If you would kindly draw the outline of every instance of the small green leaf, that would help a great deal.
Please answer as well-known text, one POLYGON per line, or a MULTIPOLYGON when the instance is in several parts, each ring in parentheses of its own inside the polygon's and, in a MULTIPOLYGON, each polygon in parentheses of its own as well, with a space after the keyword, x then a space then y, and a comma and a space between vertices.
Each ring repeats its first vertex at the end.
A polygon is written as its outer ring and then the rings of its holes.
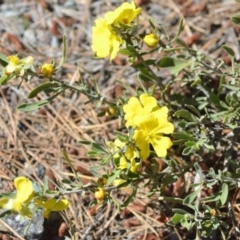
POLYGON ((177 213, 182 215, 189 214, 188 212, 182 209, 176 208, 175 208, 171 210, 173 211, 171 212, 177 213))
POLYGON ((0 52, 0 63, 3 67, 7 66, 8 62, 9 62, 7 58, 7 56, 0 52))
POLYGON ((203 187, 199 187, 199 188, 190 194, 183 200, 183 204, 189 205, 193 204, 192 203, 200 192, 201 192, 202 188, 203 187))
POLYGON ((184 105, 193 112, 194 112, 200 119, 201 115, 198 109, 197 109, 192 105, 186 105, 188 104, 184 105))
MULTIPOLYGON (((232 19, 231 20, 236 24, 240 25, 240 17, 238 16, 234 16, 230 18, 232 19)), ((236 1, 237 1, 238 0, 236 0, 236 1)))
POLYGON ((229 56, 234 58, 235 57, 235 53, 234 53, 233 49, 226 45, 222 45, 222 47, 229 55, 229 56))
POLYGON ((183 19, 184 18, 180 19, 178 30, 176 37, 178 37, 183 30, 184 30, 183 19))
POLYGON ((55 87, 58 85, 55 83, 49 82, 45 82, 47 83, 44 83, 38 86, 34 89, 28 94, 28 98, 33 98, 37 96, 37 94, 50 88, 55 87))
POLYGON ((191 140, 190 141, 192 140, 193 141, 194 141, 197 139, 193 137, 188 134, 189 133, 183 132, 174 132, 176 133, 172 133, 172 136, 177 139, 191 140))
POLYGON ((232 72, 234 75, 235 71, 234 67, 235 63, 234 60, 235 54, 232 48, 228 47, 230 46, 223 45, 222 47, 228 54, 231 60, 232 68, 232 72))
POLYGON ((46 105, 50 102, 50 101, 46 99, 47 100, 42 100, 37 102, 22 104, 17 107, 17 109, 23 112, 27 112, 37 110, 37 109, 46 105))
POLYGON ((109 177, 108 177, 106 186, 108 186, 113 183, 114 180, 119 177, 119 175, 121 171, 121 169, 115 169, 113 175, 112 175, 109 177))
POLYGON ((130 195, 126 200, 125 202, 124 200, 124 202, 121 206, 120 210, 122 210, 126 208, 136 195, 138 189, 139 188, 135 187, 130 195))
MULTIPOLYGON (((182 214, 175 213, 173 217, 171 219, 172 224, 175 225, 179 223, 184 217, 184 215, 182 214)), ((170 222, 169 224, 171 224, 170 222)))
POLYGON ((57 67, 55 67, 55 70, 58 70, 63 64, 65 60, 66 56, 66 38, 67 37, 63 36, 63 46, 62 53, 62 57, 57 67))
POLYGON ((191 122, 198 122, 196 118, 188 111, 184 109, 182 109, 177 111, 172 115, 176 117, 181 117, 186 119, 190 121, 191 122))
POLYGON ((192 141, 187 141, 189 142, 185 142, 185 146, 190 147, 191 147, 195 146, 196 142, 192 141))
POLYGON ((183 227, 184 227, 189 231, 192 227, 193 225, 191 219, 190 221, 188 215, 184 215, 184 216, 183 220, 182 218, 180 222, 183 227))
POLYGON ((176 75, 186 67, 190 65, 191 63, 191 61, 181 60, 180 59, 176 59, 168 57, 163 57, 159 62, 158 64, 160 68, 166 68, 172 73, 170 74, 176 75))
POLYGON ((100 143, 94 143, 94 142, 90 145, 92 146, 92 150, 99 153, 107 153, 106 149, 99 144, 100 143))
POLYGON ((202 234, 207 237, 211 235, 214 229, 213 224, 213 220, 206 220, 202 222, 202 234))
POLYGON ((219 199, 222 205, 222 206, 226 203, 228 196, 229 188, 228 190, 228 185, 225 183, 223 183, 220 197, 219 199))
POLYGON ((188 155, 193 151, 193 147, 189 146, 191 147, 187 147, 183 149, 182 154, 186 156, 187 155, 188 155))
POLYGON ((5 85, 13 76, 10 75, 10 76, 7 75, 5 74, 1 76, 0 79, 0 85, 5 85))
POLYGON ((188 47, 184 41, 178 38, 177 37, 176 41, 179 45, 187 49, 188 47))
POLYGON ((92 143, 93 142, 82 140, 81 141, 77 141, 80 143, 86 145, 91 145, 92 143))

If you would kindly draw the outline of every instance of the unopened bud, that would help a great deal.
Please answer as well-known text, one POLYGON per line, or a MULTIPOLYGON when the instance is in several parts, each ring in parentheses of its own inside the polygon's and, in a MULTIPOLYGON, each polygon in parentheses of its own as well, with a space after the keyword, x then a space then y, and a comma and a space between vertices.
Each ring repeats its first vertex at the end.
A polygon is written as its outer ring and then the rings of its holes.
POLYGON ((53 75, 54 71, 53 65, 51 64, 46 63, 42 65, 41 70, 42 75, 48 78, 49 78, 53 75))
POLYGON ((147 46, 152 47, 152 48, 157 46, 159 42, 157 35, 153 34, 147 34, 149 35, 145 35, 145 38, 144 36, 143 40, 147 46))
POLYGON ((98 201, 102 201, 105 197, 105 190, 102 188, 98 188, 95 192, 95 197, 98 201))

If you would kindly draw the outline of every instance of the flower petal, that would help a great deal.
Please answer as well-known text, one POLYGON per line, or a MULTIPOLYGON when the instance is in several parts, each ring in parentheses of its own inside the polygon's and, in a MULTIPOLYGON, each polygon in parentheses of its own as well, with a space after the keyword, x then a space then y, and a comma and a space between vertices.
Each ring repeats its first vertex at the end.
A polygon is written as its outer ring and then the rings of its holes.
POLYGON ((143 106, 146 113, 150 113, 154 107, 156 107, 158 105, 157 101, 154 97, 150 96, 147 94, 141 94, 140 96, 140 100, 143 106))
POLYGON ((12 210, 13 208, 14 203, 14 199, 6 197, 4 197, 0 199, 0 207, 7 210, 12 210))
POLYGON ((33 187, 32 182, 28 179, 24 177, 16 177, 14 181, 14 185, 17 191, 16 196, 16 201, 19 203, 24 203, 30 201, 33 197, 33 187))
POLYGON ((33 215, 32 211, 26 206, 22 206, 21 210, 20 210, 19 214, 24 217, 30 219, 32 219, 33 215))
POLYGON ((137 147, 140 149, 140 154, 143 160, 147 159, 147 158, 150 154, 149 143, 146 138, 148 137, 144 134, 144 131, 138 130, 136 130, 134 134, 133 139, 135 139, 137 147))
POLYGON ((170 134, 174 132, 174 125, 170 122, 166 121, 168 120, 164 118, 158 118, 158 119, 160 122, 158 129, 156 131, 160 132, 158 133, 170 134))
POLYGON ((168 137, 160 136, 156 136, 156 137, 151 139, 151 143, 158 157, 166 157, 167 153, 167 149, 168 149, 172 146, 172 142, 170 138, 168 137))

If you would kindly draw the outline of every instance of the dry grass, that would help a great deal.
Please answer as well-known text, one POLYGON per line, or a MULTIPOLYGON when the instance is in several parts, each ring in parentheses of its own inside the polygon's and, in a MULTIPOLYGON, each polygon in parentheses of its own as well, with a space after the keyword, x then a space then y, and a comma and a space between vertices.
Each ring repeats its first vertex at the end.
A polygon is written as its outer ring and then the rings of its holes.
MULTIPOLYGON (((111 138, 113 130, 117 128, 117 120, 111 119, 99 119, 94 105, 86 105, 87 97, 74 93, 65 97, 60 96, 50 105, 37 111, 29 113, 21 113, 15 109, 21 103, 28 102, 27 93, 40 81, 36 78, 31 84, 23 83, 20 89, 16 88, 19 80, 15 79, 5 86, 0 87, 0 167, 1 189, 7 191, 12 190, 12 181, 16 176, 25 175, 41 183, 45 174, 52 178, 60 179, 66 176, 66 165, 61 153, 61 148, 65 147, 74 166, 84 175, 82 168, 87 169, 97 163, 86 156, 86 147, 79 144, 79 140, 99 141, 103 138, 107 139, 111 138)), ((105 60, 93 60, 90 47, 91 29, 95 18, 122 2, 118 0, 105 0, 101 1, 81 0, 56 1, 58 0, 16 1, 5 1, 0 7, 0 28, 1 34, 0 51, 8 55, 17 52, 22 56, 32 55, 36 62, 42 63, 53 58, 58 60, 61 56, 62 34, 67 35, 67 58, 63 68, 56 74, 59 78, 71 84, 79 79, 78 67, 82 66, 90 71, 98 82, 103 94, 111 99, 118 94, 118 84, 115 79, 119 79, 126 85, 134 82, 135 75, 134 71, 126 65, 121 65, 121 56, 112 64, 105 60)), ((140 32, 144 32, 148 27, 147 18, 148 14, 164 24, 171 33, 176 33, 178 18, 183 18, 185 22, 185 29, 182 35, 187 44, 211 54, 213 58, 222 57, 225 61, 229 60, 220 48, 221 44, 229 44, 236 52, 236 57, 239 61, 239 29, 230 21, 229 16, 238 13, 240 9, 240 4, 230 0, 223 1, 211 0, 198 4, 191 0, 186 1, 176 0, 153 0, 143 6, 144 11, 140 19, 140 32)), ((66 214, 75 228, 76 239, 168 239, 173 232, 168 231, 165 226, 164 204, 150 202, 144 198, 130 208, 130 213, 126 215, 120 214, 116 206, 104 206, 101 210, 89 209, 88 204, 92 199, 91 195, 81 196, 74 194, 70 196, 72 205, 66 214), (142 206, 140 210, 135 206, 142 206)), ((124 194, 116 192, 114 196, 123 200, 124 194)), ((42 100, 47 96, 42 95, 37 99, 42 100)))

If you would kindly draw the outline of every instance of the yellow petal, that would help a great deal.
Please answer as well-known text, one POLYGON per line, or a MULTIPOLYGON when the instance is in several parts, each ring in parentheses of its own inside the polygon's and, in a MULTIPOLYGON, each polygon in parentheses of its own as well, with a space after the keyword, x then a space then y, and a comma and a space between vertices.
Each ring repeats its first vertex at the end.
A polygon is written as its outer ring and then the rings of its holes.
POLYGON ((122 169, 126 169, 128 167, 127 164, 127 163, 126 159, 123 155, 120 159, 119 163, 119 167, 117 168, 122 169))
POLYGON ((159 126, 156 130, 156 132, 160 133, 169 134, 173 133, 174 131, 174 125, 170 122, 166 121, 168 120, 164 118, 158 118, 158 119, 160 123, 159 122, 159 126))
POLYGON ((126 180, 120 179, 115 179, 113 182, 114 187, 115 186, 118 186, 126 182, 126 180))
POLYGON ((95 52, 96 56, 100 58, 104 58, 110 56, 111 60, 115 58, 120 49, 120 45, 122 44, 122 38, 115 34, 115 33, 112 29, 106 22, 104 19, 95 19, 95 24, 92 29, 92 43, 91 47, 94 52, 95 52))
POLYGON ((145 131, 140 130, 136 130, 134 133, 133 139, 137 142, 136 143, 137 146, 140 150, 140 154, 143 160, 147 159, 147 158, 150 154, 149 143, 147 139, 147 137, 144 132, 145 131))
POLYGON ((172 142, 170 138, 168 137, 160 136, 156 136, 156 137, 151 139, 151 143, 158 157, 166 157, 167 153, 167 149, 168 149, 172 146, 172 142))
POLYGON ((6 197, 4 197, 0 199, 0 207, 7 210, 12 210, 13 208, 14 203, 14 199, 6 197))
POLYGON ((30 201, 33 197, 33 187, 32 182, 28 179, 24 177, 16 177, 14 181, 14 185, 16 189, 16 198, 15 198, 18 203, 24 203, 30 201))
POLYGON ((141 94, 140 96, 140 100, 142 104, 144 107, 144 109, 146 113, 150 113, 154 107, 156 107, 158 105, 157 101, 154 97, 150 96, 147 94, 141 94))
POLYGON ((45 204, 46 208, 50 209, 52 211, 61 211, 66 209, 69 205, 69 201, 65 199, 58 200, 52 199, 48 199, 50 200, 47 200, 45 204))
POLYGON ((26 206, 22 206, 21 210, 19 212, 20 215, 26 218, 31 219, 32 219, 33 215, 32 211, 26 206))

